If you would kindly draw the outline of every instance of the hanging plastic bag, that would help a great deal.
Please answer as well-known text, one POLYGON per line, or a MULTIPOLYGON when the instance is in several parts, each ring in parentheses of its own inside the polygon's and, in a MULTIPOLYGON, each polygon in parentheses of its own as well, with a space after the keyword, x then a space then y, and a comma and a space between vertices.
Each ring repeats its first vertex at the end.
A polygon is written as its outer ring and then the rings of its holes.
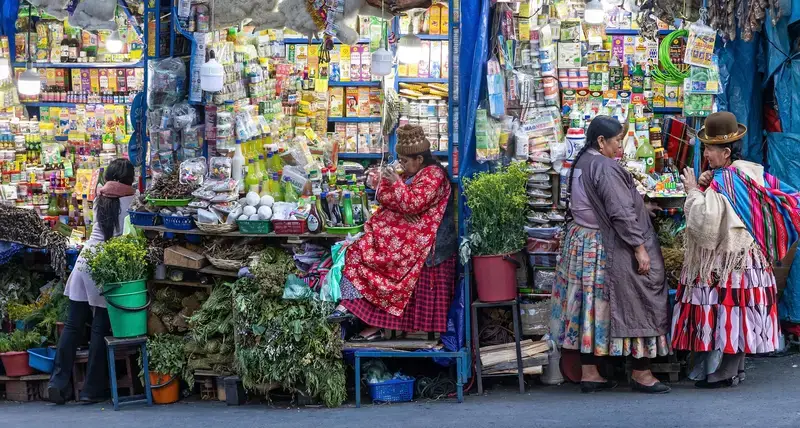
POLYGON ((341 298, 341 293, 340 284, 342 276, 342 271, 344 267, 347 247, 350 243, 346 241, 335 243, 331 249, 332 255, 332 265, 330 270, 327 274, 320 290, 320 296, 321 300, 331 302, 338 302, 341 298))
POLYGON ((690 26, 683 63, 705 68, 711 68, 713 63, 714 49, 716 37, 716 31, 710 27, 700 22, 696 22, 690 26))

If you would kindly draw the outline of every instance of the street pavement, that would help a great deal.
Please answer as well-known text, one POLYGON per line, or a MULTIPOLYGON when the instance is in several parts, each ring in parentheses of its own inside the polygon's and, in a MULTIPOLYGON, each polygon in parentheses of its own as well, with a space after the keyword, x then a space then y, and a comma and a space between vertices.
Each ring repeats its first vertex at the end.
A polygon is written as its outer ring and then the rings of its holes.
POLYGON ((461 405, 452 400, 428 401, 388 405, 366 405, 359 410, 350 404, 338 409, 296 408, 291 409, 254 404, 230 408, 223 403, 191 401, 149 408, 137 405, 125 407, 115 413, 109 404, 56 406, 42 403, 14 403, 0 402, 0 428, 175 428, 184 427, 199 428, 270 427, 293 428, 397 428, 434 427, 438 428, 565 427, 673 427, 710 428, 733 427, 800 428, 800 354, 785 357, 748 359, 747 381, 736 388, 710 391, 695 389, 690 382, 674 385, 671 394, 652 396, 632 392, 624 385, 611 392, 582 395, 576 385, 563 385, 555 387, 534 386, 524 395, 516 394, 512 388, 501 387, 490 390, 483 396, 469 395, 461 405))

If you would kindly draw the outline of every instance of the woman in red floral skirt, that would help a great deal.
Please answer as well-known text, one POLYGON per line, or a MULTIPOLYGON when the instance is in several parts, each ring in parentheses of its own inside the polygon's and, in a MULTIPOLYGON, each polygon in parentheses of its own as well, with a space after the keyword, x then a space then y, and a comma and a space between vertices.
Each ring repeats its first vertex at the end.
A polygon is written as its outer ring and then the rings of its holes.
POLYGON ((406 331, 445 332, 447 312, 452 298, 455 279, 457 237, 453 209, 450 203, 451 188, 448 173, 431 154, 430 145, 421 127, 405 125, 399 129, 396 149, 404 171, 402 177, 392 170, 385 171, 377 191, 377 198, 382 208, 366 223, 364 235, 347 248, 341 284, 342 301, 328 321, 337 322, 356 317, 370 326, 350 340, 357 341, 375 341, 383 338, 383 329, 406 331))

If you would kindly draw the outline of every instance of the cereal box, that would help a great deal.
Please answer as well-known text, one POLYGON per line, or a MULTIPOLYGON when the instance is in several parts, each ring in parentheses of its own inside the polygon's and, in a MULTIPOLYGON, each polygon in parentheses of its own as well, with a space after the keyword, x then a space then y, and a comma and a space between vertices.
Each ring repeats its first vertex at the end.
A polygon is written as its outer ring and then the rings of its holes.
POLYGON ((422 41, 421 44, 422 47, 420 52, 420 56, 418 68, 418 76, 422 78, 426 78, 430 76, 430 58, 431 50, 430 41, 422 41))
POLYGON ((339 65, 340 81, 346 82, 351 80, 351 63, 351 47, 348 45, 340 45, 340 56, 339 65))
POLYGON ((340 87, 331 87, 329 90, 329 117, 343 117, 344 93, 344 88, 340 87))
POLYGON ((357 123, 358 129, 358 153, 370 153, 370 142, 369 123, 357 123))
POLYGON ((363 46, 355 45, 357 46, 351 46, 350 69, 350 81, 361 81, 361 59, 363 48, 363 46))
POLYGON ((371 108, 370 107, 370 88, 360 87, 358 90, 358 117, 369 117, 371 108))
POLYGON ((345 101, 346 105, 345 110, 345 117, 358 117, 359 93, 357 87, 347 87, 345 93, 345 101))
POLYGON ((442 42, 438 41, 431 42, 430 63, 430 77, 435 79, 441 78, 441 69, 442 47, 442 42))

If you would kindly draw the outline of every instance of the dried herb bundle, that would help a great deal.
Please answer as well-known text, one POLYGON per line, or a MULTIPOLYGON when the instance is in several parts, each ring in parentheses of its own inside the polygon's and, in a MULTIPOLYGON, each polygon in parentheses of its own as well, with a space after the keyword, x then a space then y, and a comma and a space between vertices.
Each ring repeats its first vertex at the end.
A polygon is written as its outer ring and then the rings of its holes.
POLYGON ((289 274, 297 274, 298 272, 292 257, 283 250, 278 248, 267 248, 258 254, 256 260, 250 265, 250 271, 254 276, 259 286, 259 294, 269 297, 282 297, 286 279, 289 274))
POLYGON ((35 248, 44 248, 49 250, 52 266, 56 274, 60 277, 64 275, 66 266, 65 255, 68 238, 46 227, 34 210, 25 209, 0 205, 0 241, 12 242, 35 248))
POLYGON ((177 169, 168 174, 163 175, 156 179, 152 187, 147 192, 147 196, 152 199, 174 199, 190 197, 191 193, 196 189, 196 186, 189 184, 184 184, 180 182, 179 173, 177 169))
POLYGON ((248 238, 242 239, 214 239, 209 241, 206 245, 205 254, 218 259, 231 260, 245 260, 264 247, 258 244, 256 239, 248 238))

